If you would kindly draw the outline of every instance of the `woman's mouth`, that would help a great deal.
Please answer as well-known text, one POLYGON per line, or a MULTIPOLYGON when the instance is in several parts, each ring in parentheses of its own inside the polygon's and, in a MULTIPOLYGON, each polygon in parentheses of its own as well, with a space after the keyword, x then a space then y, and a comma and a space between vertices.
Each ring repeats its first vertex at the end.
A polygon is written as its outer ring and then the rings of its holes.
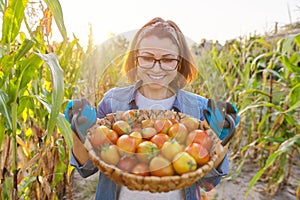
POLYGON ((166 76, 164 75, 152 75, 151 74, 147 75, 152 79, 155 80, 159 80, 164 78, 166 76))

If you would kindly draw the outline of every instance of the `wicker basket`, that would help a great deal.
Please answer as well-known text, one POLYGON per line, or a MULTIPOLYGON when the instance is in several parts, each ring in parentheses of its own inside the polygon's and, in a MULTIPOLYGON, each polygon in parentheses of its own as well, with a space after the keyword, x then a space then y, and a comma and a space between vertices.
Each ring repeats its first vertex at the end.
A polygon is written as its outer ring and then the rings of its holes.
MULTIPOLYGON (((210 171, 213 167, 214 163, 218 156, 215 150, 217 145, 221 145, 218 142, 219 139, 213 131, 209 127, 205 122, 199 121, 199 129, 204 130, 207 132, 212 140, 213 144, 210 151, 210 160, 204 165, 199 168, 195 171, 183 174, 184 175, 177 175, 160 177, 154 176, 141 176, 137 175, 127 172, 121 170, 115 166, 108 164, 101 160, 92 146, 89 140, 87 139, 84 144, 89 153, 89 155, 95 166, 104 174, 118 184, 126 185, 130 190, 134 190, 156 192, 166 192, 179 189, 190 186, 210 171)), ((138 121, 141 121, 145 119, 154 118, 152 119, 162 118, 175 119, 179 121, 188 116, 184 114, 176 112, 171 111, 153 110, 137 110, 138 114, 138 121)), ((98 125, 105 125, 111 128, 114 122, 121 119, 122 114, 125 112, 120 111, 112 114, 108 114, 104 119, 98 119, 98 125)))

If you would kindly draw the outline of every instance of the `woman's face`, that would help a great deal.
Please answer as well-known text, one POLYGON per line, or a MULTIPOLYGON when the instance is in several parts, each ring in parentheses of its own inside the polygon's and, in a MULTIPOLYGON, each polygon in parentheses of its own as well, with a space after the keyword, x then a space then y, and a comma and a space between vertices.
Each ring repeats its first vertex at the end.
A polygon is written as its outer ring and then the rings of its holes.
POLYGON ((177 73, 177 68, 178 67, 174 68, 175 64, 177 67, 179 60, 179 51, 178 46, 174 44, 170 38, 159 38, 155 36, 149 36, 142 39, 140 43, 138 53, 138 57, 141 56, 142 61, 138 62, 137 70, 137 74, 139 78, 143 81, 143 88, 157 92, 160 90, 164 90, 169 87, 170 82, 176 77, 177 73), (154 59, 156 59, 154 66, 152 65, 147 68, 143 68, 138 63, 155 61, 154 59), (164 65, 163 67, 160 67, 160 63, 164 65), (160 59, 160 62, 156 61, 160 59))

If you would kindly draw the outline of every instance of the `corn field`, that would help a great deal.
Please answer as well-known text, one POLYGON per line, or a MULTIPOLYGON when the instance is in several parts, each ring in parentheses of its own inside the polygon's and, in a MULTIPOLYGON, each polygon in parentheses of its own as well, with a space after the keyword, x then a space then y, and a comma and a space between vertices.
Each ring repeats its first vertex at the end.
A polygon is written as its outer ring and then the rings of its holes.
MULTIPOLYGON (((70 126, 64 117, 63 112, 68 100, 84 96, 96 105, 108 89, 123 83, 120 73, 121 61, 129 42, 120 36, 115 36, 100 48, 93 44, 92 27, 87 48, 83 48, 74 34, 72 39, 68 38, 63 18, 63 11, 58 0, 0 0, 0 8, 2 27, 0 49, 0 199, 61 199, 66 197, 72 200, 72 172, 74 168, 69 165, 69 152, 72 145, 72 134, 70 126), (61 42, 51 41, 52 27, 55 23, 63 39, 61 42)), ((199 71, 198 78, 186 89, 206 97, 232 101, 237 107, 242 120, 230 145, 231 151, 230 157, 238 164, 237 175, 249 159, 255 162, 259 170, 249 183, 245 198, 258 181, 266 182, 265 192, 272 197, 289 179, 293 165, 300 166, 300 34, 287 34, 289 30, 283 30, 283 34, 273 34, 269 36, 254 36, 228 41, 221 49, 216 42, 209 48, 202 48, 203 44, 196 44, 192 47, 199 71)), ((300 177, 294 193, 296 198, 300 199, 300 177)))

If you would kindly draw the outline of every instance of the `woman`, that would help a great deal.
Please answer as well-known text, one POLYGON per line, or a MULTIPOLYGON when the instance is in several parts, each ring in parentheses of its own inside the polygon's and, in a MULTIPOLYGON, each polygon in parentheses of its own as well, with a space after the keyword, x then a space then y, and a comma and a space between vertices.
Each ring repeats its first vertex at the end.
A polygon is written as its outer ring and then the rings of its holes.
MULTIPOLYGON (((192 81, 196 76, 197 71, 194 64, 190 50, 184 37, 181 31, 175 23, 171 21, 166 21, 160 18, 155 18, 146 24, 138 31, 133 39, 124 63, 123 70, 126 74, 129 80, 135 84, 121 88, 113 88, 106 93, 97 108, 97 118, 104 118, 106 114, 133 109, 153 109, 172 110, 190 115, 201 120, 209 119, 210 125, 216 125, 216 118, 213 111, 221 109, 214 108, 214 103, 205 98, 183 90, 184 86, 192 81), (206 110, 207 115, 203 116, 206 110)), ((226 147, 220 152, 220 156, 213 169, 204 177, 190 187, 179 190, 162 193, 152 193, 145 191, 133 191, 129 190, 124 186, 116 185, 111 179, 107 178, 104 174, 100 173, 96 195, 96 199, 105 199, 109 200, 120 199, 184 199, 188 200, 200 198, 200 184, 210 184, 214 186, 220 182, 222 176, 226 175, 228 171, 228 160, 226 152, 226 147)), ((74 133, 74 142, 71 155, 71 165, 75 166, 79 172, 84 178, 98 171, 88 159, 88 155, 82 144, 86 130, 96 122, 95 111, 86 100, 79 100, 70 102, 66 110, 66 118, 75 123, 72 123, 73 130, 79 135, 79 139, 74 133), (78 117, 75 120, 75 113, 80 110, 78 117)), ((226 109, 222 114, 220 120, 224 121, 227 107, 222 106, 226 109)), ((218 127, 218 136, 224 130, 229 130, 218 127)), ((234 108, 234 112, 230 113, 236 120, 236 111, 234 108)), ((226 104, 217 104, 221 106, 226 104)))

